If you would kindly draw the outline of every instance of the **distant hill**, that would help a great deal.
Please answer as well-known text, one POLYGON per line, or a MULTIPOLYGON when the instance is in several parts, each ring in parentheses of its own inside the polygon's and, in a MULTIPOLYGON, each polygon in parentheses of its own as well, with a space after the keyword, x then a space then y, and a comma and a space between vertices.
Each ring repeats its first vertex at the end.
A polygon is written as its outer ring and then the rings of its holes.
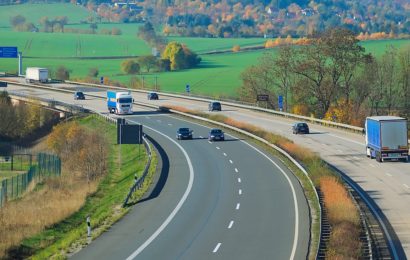
MULTIPOLYGON (((115 2, 107 0, 71 0, 73 4, 84 6, 93 11, 100 17, 113 22, 132 22, 149 20, 163 29, 164 34, 169 35, 210 37, 252 37, 257 36, 274 37, 290 35, 294 37, 307 36, 330 27, 340 26, 348 28, 358 34, 383 32, 391 35, 398 36, 402 34, 410 34, 410 2, 406 0, 319 0, 312 1, 306 0, 291 1, 287 0, 190 0, 142 0, 115 2)), ((0 0, 0 4, 10 3, 14 0, 0 0)))

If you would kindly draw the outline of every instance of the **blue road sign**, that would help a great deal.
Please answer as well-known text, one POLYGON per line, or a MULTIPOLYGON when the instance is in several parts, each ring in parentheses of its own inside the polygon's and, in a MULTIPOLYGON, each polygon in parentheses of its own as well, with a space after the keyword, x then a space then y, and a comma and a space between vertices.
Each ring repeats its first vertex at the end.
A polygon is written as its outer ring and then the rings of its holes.
POLYGON ((104 84, 104 77, 100 77, 100 83, 103 84, 104 84))
POLYGON ((17 47, 0 47, 0 58, 16 58, 18 57, 17 53, 18 55, 17 47))
POLYGON ((189 93, 190 91, 190 86, 188 83, 186 86, 186 92, 189 93))
POLYGON ((278 97, 278 105, 280 110, 283 110, 283 97, 284 96, 280 95, 278 97))

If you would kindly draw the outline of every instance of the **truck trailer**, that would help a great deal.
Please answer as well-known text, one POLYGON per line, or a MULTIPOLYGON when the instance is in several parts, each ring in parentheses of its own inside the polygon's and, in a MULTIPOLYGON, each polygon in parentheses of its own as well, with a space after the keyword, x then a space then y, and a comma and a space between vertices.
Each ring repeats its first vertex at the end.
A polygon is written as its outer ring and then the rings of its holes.
POLYGON ((121 114, 132 114, 133 112, 132 108, 133 104, 133 99, 130 93, 131 92, 123 92, 107 91, 107 106, 110 113, 121 114))
POLYGON ((26 70, 26 82, 29 83, 39 82, 43 83, 47 83, 48 81, 48 70, 47 68, 29 67, 26 70))
POLYGON ((375 158, 378 162, 382 162, 386 160, 399 160, 408 161, 409 150, 408 141, 407 120, 404 118, 392 116, 374 116, 372 117, 367 117, 365 122, 366 144, 366 156, 372 159, 375 158))

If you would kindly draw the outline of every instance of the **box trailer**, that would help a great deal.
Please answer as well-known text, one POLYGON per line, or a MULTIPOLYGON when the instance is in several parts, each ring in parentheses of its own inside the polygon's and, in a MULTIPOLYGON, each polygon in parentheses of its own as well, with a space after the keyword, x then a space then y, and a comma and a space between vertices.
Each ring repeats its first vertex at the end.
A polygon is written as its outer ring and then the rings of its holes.
POLYGON ((365 122, 366 142, 366 155, 371 158, 375 158, 379 162, 386 160, 401 160, 408 161, 409 150, 408 143, 407 119, 393 116, 374 116, 372 117, 367 117, 365 122))
POLYGON ((39 82, 43 83, 47 83, 48 81, 48 70, 47 68, 29 67, 26 70, 26 82, 29 83, 39 82))

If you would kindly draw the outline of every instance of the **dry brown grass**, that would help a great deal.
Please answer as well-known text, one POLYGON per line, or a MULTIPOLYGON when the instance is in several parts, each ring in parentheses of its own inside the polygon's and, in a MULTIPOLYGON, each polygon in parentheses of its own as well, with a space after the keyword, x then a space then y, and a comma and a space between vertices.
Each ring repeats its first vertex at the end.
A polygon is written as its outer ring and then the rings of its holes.
POLYGON ((21 200, 12 202, 0 209, 0 258, 4 257, 7 250, 11 247, 19 245, 22 240, 35 234, 43 230, 47 227, 64 219, 80 208, 84 204, 87 194, 95 192, 98 182, 92 182, 88 184, 81 179, 75 176, 66 174, 60 178, 50 179, 46 180, 42 188, 25 196, 21 200))
POLYGON ((360 229, 359 215, 355 205, 353 203, 344 186, 334 177, 325 176, 320 179, 320 188, 324 196, 324 204, 327 210, 328 218, 332 227, 331 236, 328 247, 328 259, 338 259, 355 258, 360 255, 360 243, 359 239, 360 229))
POLYGON ((360 220, 358 211, 344 186, 334 177, 332 172, 314 152, 298 145, 286 138, 272 133, 258 127, 223 116, 210 115, 202 112, 194 111, 181 107, 175 106, 171 108, 179 111, 212 119, 244 130, 254 134, 280 147, 307 166, 310 173, 310 177, 317 187, 319 186, 324 196, 324 205, 327 210, 330 224, 332 228, 332 233, 329 242, 327 259, 357 259, 360 255, 360 243, 359 239, 360 231, 360 220))

